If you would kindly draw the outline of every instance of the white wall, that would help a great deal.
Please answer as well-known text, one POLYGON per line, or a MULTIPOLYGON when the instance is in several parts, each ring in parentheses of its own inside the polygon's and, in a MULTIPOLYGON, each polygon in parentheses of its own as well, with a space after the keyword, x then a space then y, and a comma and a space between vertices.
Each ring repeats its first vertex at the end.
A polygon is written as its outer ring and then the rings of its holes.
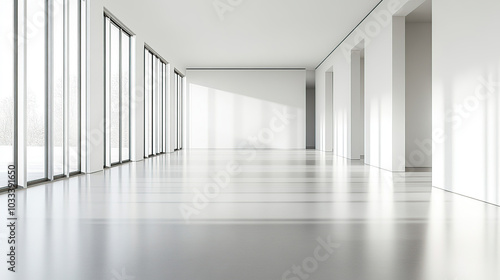
POLYGON ((365 136, 365 128, 366 130, 365 123, 365 64, 364 53, 361 59, 361 90, 360 88, 361 94, 361 101, 360 99, 361 107, 361 121, 360 125, 362 128, 361 135, 363 142, 363 149, 361 155, 364 157, 366 149, 365 136))
MULTIPOLYGON (((333 67, 326 71, 325 76, 325 80, 324 88, 325 92, 322 107, 323 105, 323 111, 325 112, 324 121, 326 127, 334 127, 333 118, 334 110, 335 106, 334 93, 335 87, 334 80, 335 80, 333 71, 333 67)), ((325 140, 324 147, 324 151, 331 152, 335 145, 333 141, 333 130, 329 129, 324 131, 324 136, 325 140)))
POLYGON ((499 205, 500 205, 500 178, 498 174, 500 169, 500 101, 499 97, 500 65, 500 16, 500 1, 482 0, 473 1, 463 0, 433 0, 433 141, 434 145, 433 162, 433 185, 450 191, 499 205))
MULTIPOLYGON (((351 105, 351 94, 350 96, 351 85, 350 76, 351 78, 350 67, 350 63, 343 63, 333 64, 333 119, 332 126, 326 123, 327 127, 333 127, 332 139, 329 134, 330 129, 327 129, 326 134, 327 138, 330 138, 333 143, 333 154, 345 157, 350 157, 351 147, 351 123, 352 111, 350 107, 351 105)), ((327 116, 331 114, 328 109, 327 116)), ((329 151, 328 147, 326 150, 329 151)))
POLYGON ((352 126, 351 143, 351 153, 349 158, 354 159, 360 159, 363 154, 364 148, 364 136, 363 115, 362 110, 364 110, 362 106, 362 96, 361 89, 362 91, 361 58, 362 50, 353 50, 351 54, 351 117, 352 121, 351 128, 352 126))
POLYGON ((392 171, 404 171, 405 165, 405 21, 404 17, 425 1, 423 0, 391 0, 382 2, 374 11, 324 62, 316 71, 317 127, 317 149, 325 151, 330 140, 334 142, 334 154, 353 159, 353 126, 362 126, 364 122, 352 118, 353 106, 359 106, 359 101, 353 98, 351 82, 351 51, 360 43, 364 41, 365 53, 365 163, 392 171), (326 97, 324 73, 333 67, 334 77, 334 124, 331 128, 326 122, 327 112, 323 105, 326 97), (329 139, 329 131, 333 131, 333 139, 329 139))
POLYGON ((432 167, 432 150, 429 144, 426 148, 425 144, 432 139, 432 23, 407 23, 406 26, 406 167, 432 167))
POLYGON ((206 148, 223 149, 246 148, 269 149, 305 149, 306 131, 305 125, 306 109, 306 70, 187 70, 188 80, 186 131, 186 148, 206 148), (285 112, 294 117, 290 119, 282 117, 285 112))
POLYGON ((348 157, 351 159, 361 159, 361 157, 365 155, 365 105, 364 107, 365 99, 365 69, 364 46, 359 46, 359 49, 353 50, 351 53, 351 99, 351 137, 350 156, 348 152, 348 157))
MULTIPOLYGON (((104 56, 104 36, 103 31, 104 21, 103 14, 105 9, 123 24, 125 28, 133 32, 132 61, 132 72, 131 133, 132 137, 131 141, 132 147, 131 158, 135 161, 144 159, 143 137, 144 133, 144 97, 143 93, 144 77, 144 44, 148 44, 156 52, 169 62, 170 78, 172 80, 174 67, 184 73, 185 67, 176 61, 170 47, 169 36, 150 18, 137 15, 147 15, 152 7, 145 5, 139 1, 128 1, 126 5, 120 0, 93 0, 88 2, 89 7, 88 44, 88 83, 87 136, 87 164, 85 171, 89 173, 103 170, 103 154, 104 148, 103 137, 104 131, 102 122, 103 118, 104 74, 103 70, 104 56)), ((170 83, 170 100, 173 101, 173 83, 170 83)), ((169 133, 171 140, 175 139, 171 124, 169 133)), ((169 151, 173 151, 173 141, 168 145, 169 151)), ((170 102, 170 112, 173 112, 174 104, 170 102)), ((169 119, 173 123, 173 118, 169 119)))

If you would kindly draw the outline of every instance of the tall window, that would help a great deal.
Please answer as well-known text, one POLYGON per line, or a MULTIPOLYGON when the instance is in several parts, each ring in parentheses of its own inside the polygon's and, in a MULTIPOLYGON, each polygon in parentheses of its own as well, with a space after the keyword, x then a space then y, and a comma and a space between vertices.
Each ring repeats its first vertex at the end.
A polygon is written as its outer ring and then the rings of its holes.
POLYGON ((15 52, 14 33, 15 35, 14 24, 16 18, 14 14, 14 0, 0 1, 0 83, 1 87, 0 92, 0 178, 0 188, 6 187, 8 183, 7 172, 9 165, 15 164, 14 160, 15 144, 15 94, 14 79, 15 65, 14 56, 15 52))
POLYGON ((183 135, 183 86, 183 76, 177 72, 175 72, 175 93, 176 115, 176 133, 175 150, 179 150, 182 149, 183 135))
POLYGON ((48 22, 49 33, 52 40, 48 45, 49 78, 47 87, 49 93, 47 101, 51 111, 48 115, 53 127, 48 127, 52 136, 48 138, 49 146, 53 145, 53 149, 49 149, 49 162, 53 161, 53 171, 47 175, 55 177, 78 173, 81 171, 81 120, 82 80, 82 28, 83 10, 79 1, 50 1, 49 9, 51 18, 48 22))
POLYGON ((130 80, 131 38, 130 34, 108 17, 105 17, 105 110, 105 166, 109 167, 114 164, 125 162, 130 160, 130 80))
POLYGON ((64 102, 65 78, 65 70, 64 55, 55 55, 58 54, 64 54, 65 50, 65 31, 64 24, 65 20, 64 13, 64 6, 62 2, 55 2, 54 7, 56 12, 53 14, 52 25, 52 36, 53 40, 51 54, 53 58, 52 69, 52 78, 50 86, 53 92, 53 101, 52 101, 54 121, 53 128, 53 141, 54 147, 53 151, 54 171, 54 175, 57 176, 64 174, 64 147, 65 143, 64 134, 65 127, 64 116, 66 110, 64 102))
POLYGON ((47 126, 48 122, 47 107, 47 59, 47 34, 48 10, 47 1, 43 0, 27 0, 27 19, 29 23, 31 19, 36 20, 36 22, 29 31, 26 39, 27 61, 26 75, 27 79, 27 130, 27 177, 28 181, 43 180, 47 180, 47 168, 48 164, 47 159, 48 155, 47 150, 47 126))
MULTIPOLYGON (((82 23, 85 11, 85 1, 69 0, 33 0, 19 1, 7 0, 0 3, 0 84, 2 88, 0 95, 1 114, 0 123, 0 149, 2 165, 15 162, 17 166, 25 167, 18 176, 22 184, 48 180, 81 172, 81 95, 82 66, 82 43, 85 38, 82 23), (26 160, 16 156, 25 152, 26 160), (15 143, 27 143, 19 147, 15 143), (26 67, 18 61, 26 62, 26 67), (15 43, 16 34, 20 35, 15 43)), ((2 171, 0 186, 5 184, 2 171)))
POLYGON ((145 157, 151 156, 166 152, 166 123, 167 93, 166 83, 167 77, 166 71, 167 69, 167 63, 151 51, 145 48, 145 78, 144 76, 145 84, 145 157))
POLYGON ((81 169, 81 104, 82 88, 81 61, 82 57, 81 52, 82 47, 81 34, 81 6, 79 1, 71 0, 66 2, 68 6, 68 14, 66 26, 67 30, 67 57, 68 69, 67 73, 68 77, 68 88, 67 101, 68 115, 67 126, 68 134, 67 139, 68 153, 67 158, 68 172, 71 174, 80 173, 81 169))

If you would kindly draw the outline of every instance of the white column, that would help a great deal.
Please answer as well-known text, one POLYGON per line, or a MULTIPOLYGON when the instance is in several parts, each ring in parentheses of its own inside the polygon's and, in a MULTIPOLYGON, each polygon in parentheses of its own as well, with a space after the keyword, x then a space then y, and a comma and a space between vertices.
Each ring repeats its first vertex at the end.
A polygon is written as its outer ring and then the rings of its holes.
POLYGON ((351 159, 360 159, 360 157, 363 153, 364 148, 363 133, 362 111, 361 100, 361 50, 351 50, 351 61, 350 65, 351 71, 350 76, 351 74, 351 121, 350 151, 350 155, 347 156, 351 159))
POLYGON ((393 17, 392 36, 392 49, 393 47, 392 58, 392 113, 392 171, 405 171, 405 148, 406 144, 405 121, 405 107, 406 109, 405 101, 406 81, 405 69, 406 61, 405 38, 405 17, 393 17))

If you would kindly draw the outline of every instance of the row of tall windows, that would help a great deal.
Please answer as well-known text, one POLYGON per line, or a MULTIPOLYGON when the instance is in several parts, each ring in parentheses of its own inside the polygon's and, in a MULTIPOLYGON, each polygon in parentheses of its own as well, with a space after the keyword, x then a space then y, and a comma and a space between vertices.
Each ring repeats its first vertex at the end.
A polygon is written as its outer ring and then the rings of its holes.
POLYGON ((0 173, 0 187, 7 184, 7 166, 15 165, 20 171, 19 183, 25 185, 80 173, 82 169, 82 107, 85 101, 81 93, 85 91, 85 50, 86 2, 71 0, 29 0, 23 1, 5 0, 0 2, 0 84, 3 88, 0 92, 0 170, 6 170, 0 173))

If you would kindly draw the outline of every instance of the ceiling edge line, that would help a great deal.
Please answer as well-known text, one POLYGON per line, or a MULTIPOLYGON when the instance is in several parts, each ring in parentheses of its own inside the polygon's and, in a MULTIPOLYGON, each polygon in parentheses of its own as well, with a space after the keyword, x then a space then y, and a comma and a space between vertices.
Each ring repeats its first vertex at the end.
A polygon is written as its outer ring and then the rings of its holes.
POLYGON ((335 52, 346 39, 363 23, 373 12, 384 0, 381 0, 363 19, 349 32, 347 36, 345 36, 343 40, 324 58, 315 69, 316 70, 335 52))
POLYGON ((243 71, 248 70, 268 70, 277 71, 282 70, 280 71, 287 70, 298 70, 303 71, 301 70, 306 70, 306 68, 213 68, 207 67, 209 68, 186 68, 186 71, 192 71, 215 70, 222 70, 220 71, 228 70, 235 71, 239 70, 243 71))

